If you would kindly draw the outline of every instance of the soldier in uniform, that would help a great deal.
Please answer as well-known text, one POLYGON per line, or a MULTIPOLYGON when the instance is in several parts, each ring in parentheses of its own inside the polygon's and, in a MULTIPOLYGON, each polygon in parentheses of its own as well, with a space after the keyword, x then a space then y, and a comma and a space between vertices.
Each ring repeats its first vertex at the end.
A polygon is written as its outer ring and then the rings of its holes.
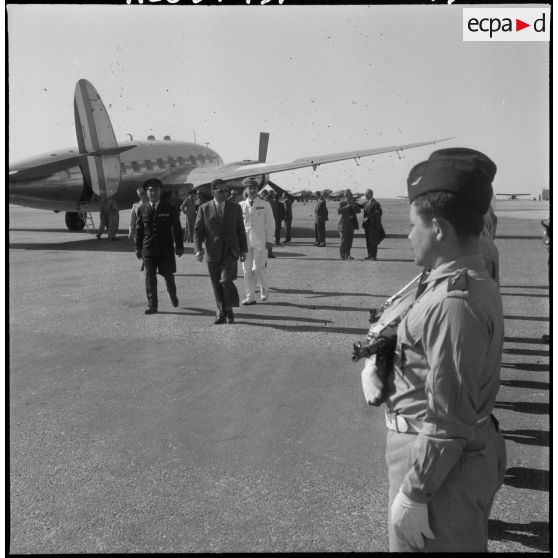
POLYGON ((137 211, 136 236, 136 254, 139 260, 143 258, 146 276, 146 290, 148 306, 144 314, 153 314, 158 312, 157 280, 156 275, 158 271, 164 278, 173 307, 177 307, 179 303, 176 293, 174 274, 176 270, 175 254, 180 257, 183 253, 183 239, 178 208, 174 205, 160 200, 161 194, 161 182, 156 179, 149 179, 144 185, 143 189, 147 191, 148 201, 140 206, 137 211))
MULTIPOLYGON (((387 429, 386 458, 389 480, 389 535, 391 551, 462 552, 487 552, 488 519, 495 494, 503 481, 506 464, 505 445, 492 412, 499 387, 502 346, 504 337, 502 304, 499 289, 485 268, 479 249, 479 237, 492 195, 492 183, 496 170, 495 164, 481 152, 463 148, 451 148, 434 151, 428 160, 413 167, 408 178, 411 230, 409 237, 415 256, 415 263, 425 269, 414 301, 398 325, 394 363, 394 387, 386 402, 386 423, 387 429)), ((369 358, 362 372, 362 386, 366 401, 370 402, 376 363, 369 358)))

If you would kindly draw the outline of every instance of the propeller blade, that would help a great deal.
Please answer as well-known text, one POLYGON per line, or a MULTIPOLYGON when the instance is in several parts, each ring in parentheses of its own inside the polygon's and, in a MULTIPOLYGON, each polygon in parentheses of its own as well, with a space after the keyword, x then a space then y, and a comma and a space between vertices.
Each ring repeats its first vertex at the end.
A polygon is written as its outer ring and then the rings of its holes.
POLYGON ((260 132, 259 145, 259 155, 258 162, 262 163, 266 162, 267 151, 268 147, 269 137, 270 134, 265 132, 260 132))

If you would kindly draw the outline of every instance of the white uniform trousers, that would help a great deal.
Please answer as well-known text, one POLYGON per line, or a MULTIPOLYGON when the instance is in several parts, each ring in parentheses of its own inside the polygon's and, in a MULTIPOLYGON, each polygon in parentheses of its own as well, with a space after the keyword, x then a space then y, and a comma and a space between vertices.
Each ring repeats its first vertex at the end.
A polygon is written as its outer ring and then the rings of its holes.
POLYGON ((260 287, 260 292, 261 296, 267 296, 268 292, 268 286, 265 267, 267 262, 268 256, 267 248, 257 249, 249 247, 245 260, 242 265, 244 274, 244 280, 247 299, 255 300, 256 280, 260 287))

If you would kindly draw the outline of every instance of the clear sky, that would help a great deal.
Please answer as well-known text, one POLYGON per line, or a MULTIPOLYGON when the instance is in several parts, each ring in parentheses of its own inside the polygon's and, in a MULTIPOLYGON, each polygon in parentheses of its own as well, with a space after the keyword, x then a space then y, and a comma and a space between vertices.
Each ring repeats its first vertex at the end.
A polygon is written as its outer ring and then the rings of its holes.
MULTIPOLYGON (((271 132, 267 161, 283 161, 305 156, 415 142, 451 136, 457 139, 442 145, 471 147, 485 152, 499 165, 494 185, 495 192, 528 192, 537 195, 549 185, 549 44, 542 42, 462 42, 462 7, 454 5, 423 6, 293 5, 210 6, 186 4, 127 5, 123 2, 115 5, 8 5, 9 68, 9 161, 77 145, 73 120, 73 94, 76 81, 84 77, 93 83, 107 107, 118 140, 144 139, 151 134, 190 141, 207 142, 226 162, 257 157, 259 131, 271 132)), ((433 146, 406 152, 401 160, 393 154, 340 163, 274 175, 270 179, 289 190, 353 188, 353 192, 372 187, 379 198, 406 194, 405 180, 411 166, 429 156, 433 146)))

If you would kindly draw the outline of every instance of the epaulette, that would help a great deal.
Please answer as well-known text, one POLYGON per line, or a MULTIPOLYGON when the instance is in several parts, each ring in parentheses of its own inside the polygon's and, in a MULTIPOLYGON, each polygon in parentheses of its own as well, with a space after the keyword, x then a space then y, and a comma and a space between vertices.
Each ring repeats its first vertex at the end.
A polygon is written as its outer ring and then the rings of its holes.
POLYGON ((458 290, 459 291, 467 291, 468 287, 468 280, 467 269, 458 270, 454 275, 449 278, 447 290, 449 292, 458 290))

